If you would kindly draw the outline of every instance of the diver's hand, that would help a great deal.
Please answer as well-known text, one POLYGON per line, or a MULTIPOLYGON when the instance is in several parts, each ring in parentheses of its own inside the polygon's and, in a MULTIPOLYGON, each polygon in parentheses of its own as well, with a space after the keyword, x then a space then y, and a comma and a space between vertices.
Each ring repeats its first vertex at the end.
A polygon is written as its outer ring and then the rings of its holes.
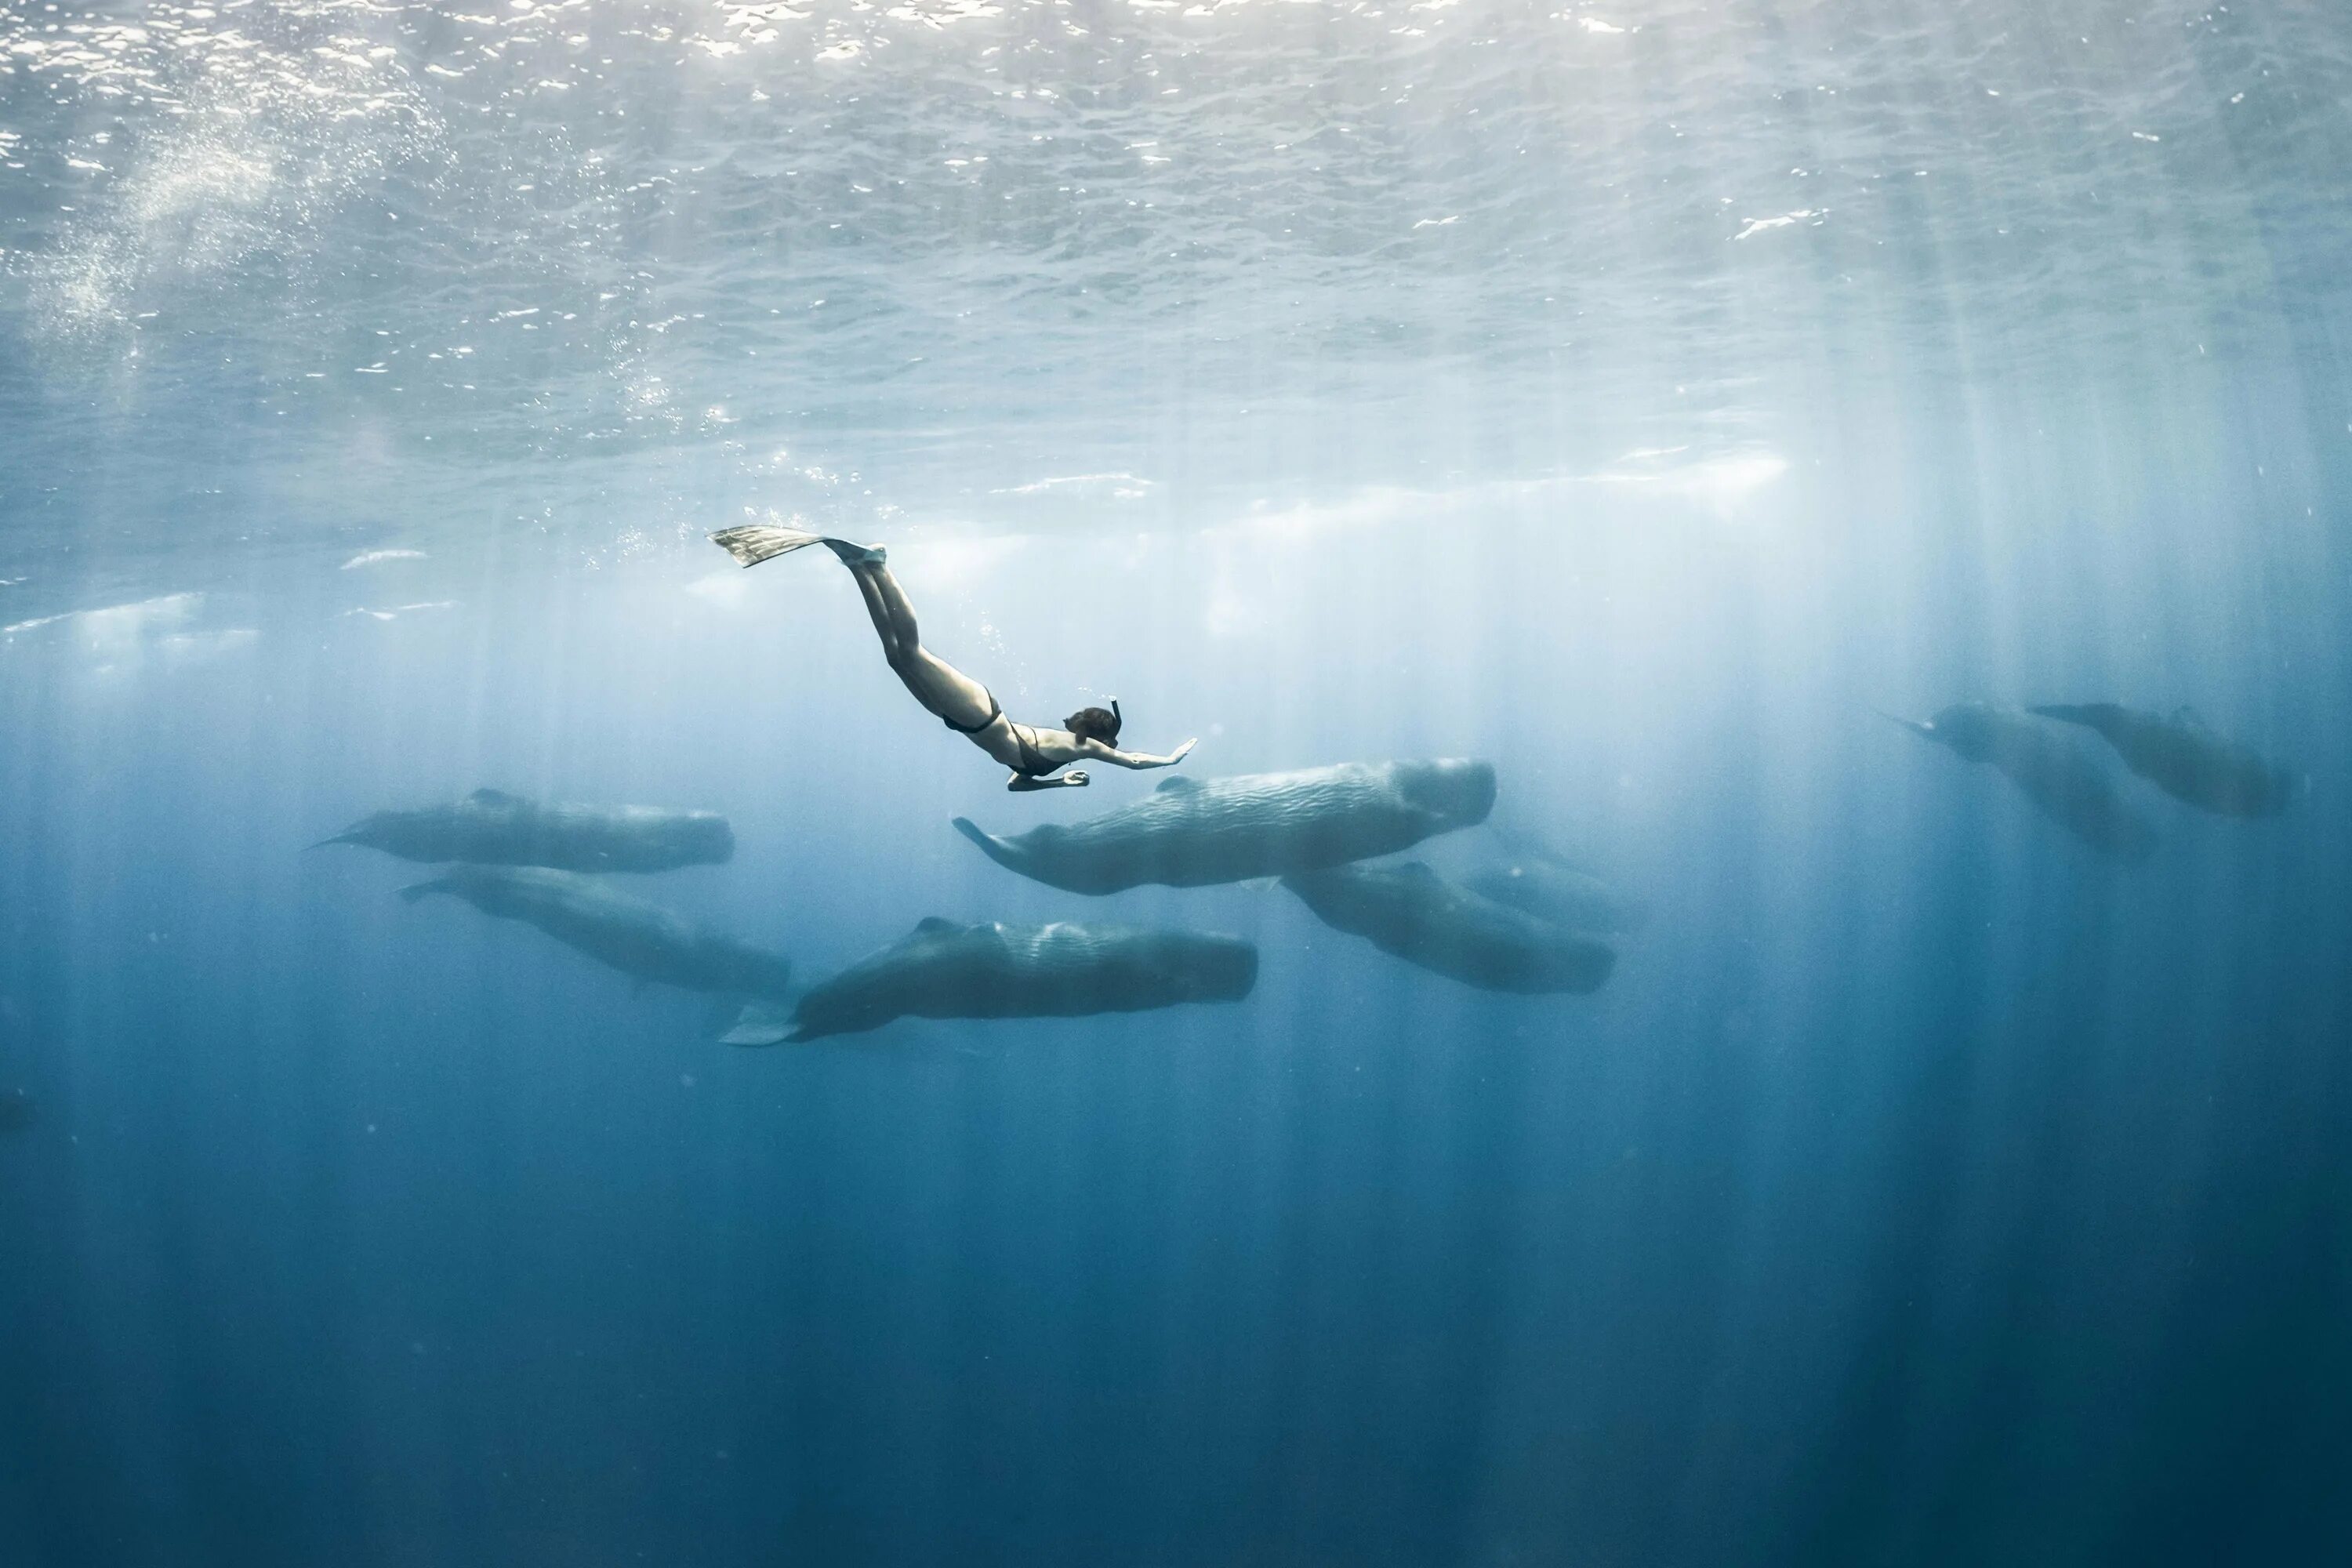
POLYGON ((1197 737, 1183 742, 1167 759, 1168 765, 1172 765, 1182 761, 1197 745, 1197 737))

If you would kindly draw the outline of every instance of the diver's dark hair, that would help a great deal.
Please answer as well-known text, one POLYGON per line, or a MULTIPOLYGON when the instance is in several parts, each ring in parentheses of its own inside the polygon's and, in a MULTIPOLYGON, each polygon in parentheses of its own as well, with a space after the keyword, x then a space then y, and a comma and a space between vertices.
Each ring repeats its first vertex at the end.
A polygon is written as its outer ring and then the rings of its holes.
POLYGON ((1090 738, 1098 740, 1108 745, 1116 745, 1123 721, 1118 710, 1118 700, 1114 699, 1109 709, 1092 706, 1083 708, 1066 718, 1063 726, 1082 742, 1090 738))

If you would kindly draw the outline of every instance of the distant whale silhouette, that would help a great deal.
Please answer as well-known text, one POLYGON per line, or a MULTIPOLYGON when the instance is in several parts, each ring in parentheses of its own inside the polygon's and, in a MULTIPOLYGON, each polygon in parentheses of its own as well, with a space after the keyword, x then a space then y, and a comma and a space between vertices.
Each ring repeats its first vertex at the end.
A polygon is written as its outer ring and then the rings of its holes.
POLYGON ((2177 799, 2214 814, 2242 817, 2265 817, 2283 813, 2300 791, 2299 783, 2251 751, 2213 732, 2189 710, 2180 709, 2168 718, 2109 703, 2037 706, 2029 712, 2092 729, 2105 739, 2130 770, 2177 799))
POLYGON ((1612 971, 1616 954, 1607 945, 1447 881, 1418 861, 1386 867, 1347 866, 1284 877, 1281 884, 1298 896, 1318 917, 1336 930, 1367 938, 1382 952, 1479 989, 1523 994, 1590 993, 1604 984, 1612 971))
POLYGON ((700 929, 661 907, 614 889, 593 877, 545 868, 457 865, 432 880, 400 889, 400 896, 411 903, 436 892, 462 899, 488 915, 530 924, 560 942, 637 981, 724 995, 782 1002, 788 998, 791 961, 725 935, 700 929))
POLYGON ((1546 850, 1531 849, 1502 864, 1484 866, 1464 879, 1472 891, 1569 930, 1597 934, 1622 934, 1637 931, 1647 922, 1649 911, 1645 900, 1622 892, 1546 850))
POLYGON ((312 847, 333 844, 360 844, 410 861, 533 866, 572 871, 654 872, 730 859, 736 844, 728 820, 712 813, 638 806, 606 807, 560 804, 545 805, 493 789, 479 789, 455 804, 375 813, 312 847))
POLYGON ((2107 771, 2085 755, 2072 735, 2053 722, 2020 710, 1972 701, 1950 705, 1923 722, 1885 714, 1891 721, 1947 747, 1971 762, 1990 763, 2011 781, 2046 816, 2100 854, 2121 862, 2135 863, 2149 858, 2159 841, 2155 829, 2132 808, 2107 771))
POLYGON ((1064 921, 1034 928, 961 923, 932 916, 919 922, 909 935, 823 982, 802 995, 787 1025, 762 1027, 751 1017, 724 1039, 740 1045, 763 1045, 870 1031, 901 1016, 973 1019, 1087 1016, 1156 1009, 1188 1003, 1241 1000, 1253 988, 1257 972, 1256 948, 1240 938, 1178 931, 1083 926, 1064 921))
POLYGON ((0 1089, 0 1134, 18 1132, 30 1129, 37 1120, 35 1104, 30 1096, 22 1089, 0 1089))
POLYGON ((1343 764, 1295 772, 1202 780, 1171 776, 1143 799, 1091 819, 1066 825, 1046 824, 1011 837, 993 837, 961 817, 953 826, 999 864, 1044 883, 1074 892, 1100 895, 1148 883, 1186 887, 1237 882, 1328 867, 1403 849, 1434 834, 1476 825, 1491 812, 1496 794, 1495 769, 1482 761, 1440 761, 1343 764))

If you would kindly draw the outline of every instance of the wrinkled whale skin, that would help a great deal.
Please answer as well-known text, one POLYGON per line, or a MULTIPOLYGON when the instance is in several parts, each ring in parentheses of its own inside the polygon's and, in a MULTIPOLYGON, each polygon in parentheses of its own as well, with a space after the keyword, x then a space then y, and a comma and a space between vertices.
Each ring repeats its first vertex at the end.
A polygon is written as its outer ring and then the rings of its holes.
POLYGON ((2281 815, 2300 793, 2298 782, 2250 750, 2214 732, 2185 709, 2170 718, 2111 703, 2037 706, 2029 711, 2057 721, 2089 728, 2102 736, 2132 772, 2183 803, 2220 815, 2249 819, 2281 815))
POLYGON ((1018 836, 993 837, 961 817, 954 826, 1002 866, 1066 891, 1099 896, 1150 882, 1187 888, 1307 871, 1402 850, 1431 836, 1482 823, 1495 804, 1495 773, 1488 763, 1457 760, 1342 764, 1289 773, 1234 776, 1202 781, 1173 776, 1139 801, 1079 823, 1042 825, 1018 836))
POLYGON ((1504 864, 1483 867, 1464 879, 1471 891, 1568 930, 1594 934, 1625 934, 1638 931, 1647 922, 1649 910, 1642 900, 1622 892, 1591 875, 1542 855, 1528 855, 1504 864))
POLYGON ((1349 866, 1285 877, 1281 881, 1325 923, 1343 932, 1366 938, 1384 952, 1479 989, 1526 994, 1585 994, 1600 988, 1612 972, 1616 954, 1606 944, 1453 884, 1418 861, 1386 867, 1349 866))
POLYGON ((436 892, 459 898, 488 915, 527 923, 591 958, 634 979, 692 991, 783 1002, 788 993, 790 960, 688 922, 672 912, 583 874, 535 867, 457 865, 435 879, 401 889, 401 897, 412 902, 436 892))
POLYGON ((1257 975, 1255 946, 1237 937, 1175 931, 1054 923, 1039 927, 960 923, 934 917, 922 921, 909 935, 821 983, 800 998, 788 1032, 771 1037, 797 1041, 870 1031, 905 1016, 938 1019, 1072 1016, 1140 1011, 1197 1002, 1237 1001, 1249 994, 1257 975))
POLYGON ((2126 864, 2147 860, 2159 840, 2155 828, 2132 807, 2109 773, 2086 754, 2065 725, 2021 710, 1972 701, 1947 706, 1927 721, 1895 721, 1970 761, 1990 764, 2008 778, 2045 815, 2103 856, 2126 864))
POLYGON ((321 843, 362 845, 413 862, 529 866, 583 872, 655 872, 731 859, 736 844, 728 820, 713 813, 639 806, 606 807, 563 804, 543 805, 494 790, 481 789, 453 804, 375 813, 321 843))

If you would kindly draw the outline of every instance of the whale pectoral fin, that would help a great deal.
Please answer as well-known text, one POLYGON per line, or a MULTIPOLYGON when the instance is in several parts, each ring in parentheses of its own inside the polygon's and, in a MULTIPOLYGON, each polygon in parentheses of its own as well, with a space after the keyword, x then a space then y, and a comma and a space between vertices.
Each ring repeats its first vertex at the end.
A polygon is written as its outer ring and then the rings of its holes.
POLYGON ((809 531, 773 525, 749 525, 712 532, 710 539, 732 554, 743 567, 750 567, 770 559, 823 542, 823 536, 809 531))

